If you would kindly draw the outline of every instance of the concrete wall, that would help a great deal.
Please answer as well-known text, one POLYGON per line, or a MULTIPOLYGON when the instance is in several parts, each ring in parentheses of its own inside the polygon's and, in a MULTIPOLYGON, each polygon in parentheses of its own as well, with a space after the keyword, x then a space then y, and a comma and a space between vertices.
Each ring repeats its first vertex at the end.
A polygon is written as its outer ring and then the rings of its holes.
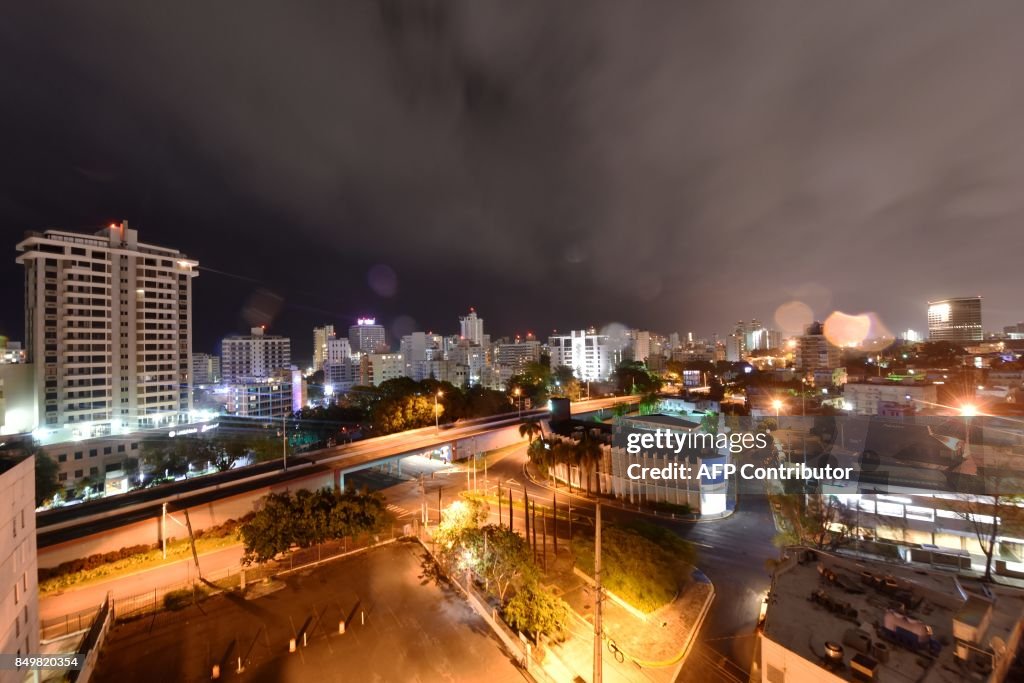
MULTIPOLYGON (((94 534, 38 550, 38 567, 55 567, 63 562, 99 553, 114 551, 127 546, 142 544, 156 544, 160 542, 160 515, 156 514, 153 518, 133 523, 116 529, 94 534)), ((231 519, 237 519, 252 511, 257 500, 271 492, 277 493, 291 490, 333 487, 335 478, 331 472, 312 475, 272 486, 262 487, 243 494, 223 498, 187 508, 193 532, 219 525, 231 519)), ((187 530, 169 519, 167 525, 168 538, 187 538, 187 530)), ((172 509, 171 516, 184 523, 185 519, 184 510, 172 509)))
POLYGON ((503 428, 491 431, 475 436, 457 439, 453 440, 453 460, 463 460, 471 457, 475 453, 480 453, 493 450, 524 441, 518 430, 518 424, 503 428))

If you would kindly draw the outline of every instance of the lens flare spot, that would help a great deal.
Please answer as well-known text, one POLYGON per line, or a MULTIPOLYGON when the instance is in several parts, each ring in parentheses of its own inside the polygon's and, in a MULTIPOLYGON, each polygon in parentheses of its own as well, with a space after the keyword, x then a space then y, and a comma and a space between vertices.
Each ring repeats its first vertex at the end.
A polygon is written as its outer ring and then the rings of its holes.
POLYGON ((869 336, 872 326, 872 320, 869 314, 850 315, 836 310, 824 321, 823 332, 828 341, 837 346, 844 347, 856 347, 863 343, 869 336))
POLYGON ((795 300, 783 304, 776 309, 774 316, 775 323, 785 336, 789 336, 803 334, 805 327, 814 321, 813 311, 809 306, 801 301, 795 300))
POLYGON ((397 275, 391 267, 383 264, 379 264, 370 268, 367 275, 367 281, 369 286, 377 295, 387 298, 393 297, 396 293, 398 288, 398 280, 397 275))

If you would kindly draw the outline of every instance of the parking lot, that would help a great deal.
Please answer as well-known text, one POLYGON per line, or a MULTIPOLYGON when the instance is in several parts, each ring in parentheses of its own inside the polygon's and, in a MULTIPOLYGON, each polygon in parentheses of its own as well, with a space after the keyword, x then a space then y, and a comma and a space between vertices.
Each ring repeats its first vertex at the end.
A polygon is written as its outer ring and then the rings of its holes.
POLYGON ((213 664, 220 664, 220 680, 279 681, 486 681, 493 683, 524 680, 484 622, 447 586, 439 585, 423 562, 423 548, 412 542, 398 542, 281 578, 282 586, 255 586, 248 600, 237 594, 219 595, 183 609, 117 625, 106 639, 95 681, 210 681, 213 664), (346 633, 338 634, 339 620, 346 620, 346 633), (296 652, 289 653, 289 639, 296 638, 296 652), (253 593, 277 588, 262 597, 252 598, 253 593), (244 671, 237 672, 239 657, 244 671))

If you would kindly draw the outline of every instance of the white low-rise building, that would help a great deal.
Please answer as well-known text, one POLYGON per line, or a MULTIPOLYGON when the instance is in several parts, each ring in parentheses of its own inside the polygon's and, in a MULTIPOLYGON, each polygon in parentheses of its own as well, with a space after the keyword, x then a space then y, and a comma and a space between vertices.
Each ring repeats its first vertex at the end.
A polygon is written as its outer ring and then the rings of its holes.
POLYGON ((918 412, 935 408, 938 398, 936 385, 930 382, 911 379, 903 379, 895 381, 885 378, 871 378, 866 382, 848 382, 843 389, 844 408, 856 415, 878 415, 880 404, 885 403, 901 406, 918 412))

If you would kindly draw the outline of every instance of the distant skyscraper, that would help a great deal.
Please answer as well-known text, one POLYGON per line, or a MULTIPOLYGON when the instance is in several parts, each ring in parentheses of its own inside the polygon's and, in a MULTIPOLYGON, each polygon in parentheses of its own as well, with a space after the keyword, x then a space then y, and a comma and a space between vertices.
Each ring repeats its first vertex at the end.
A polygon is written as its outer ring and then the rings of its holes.
POLYGON ((313 331, 313 367, 314 371, 322 370, 327 357, 328 340, 335 338, 335 331, 333 325, 325 325, 321 327, 315 327, 313 331))
POLYGON ((290 338, 273 335, 266 335, 262 327, 253 327, 249 335, 241 335, 226 337, 222 342, 221 364, 223 383, 231 384, 265 380, 278 376, 282 370, 291 370, 290 338))
POLYGON ((348 335, 352 351, 360 353, 375 353, 387 349, 385 328, 381 325, 377 324, 374 318, 359 318, 356 325, 350 326, 348 335))
POLYGON ((929 339, 933 341, 946 341, 959 344, 983 341, 982 316, 982 297, 972 297, 952 298, 928 302, 927 316, 929 339))
POLYGON ((140 243, 136 232, 125 222, 112 225, 92 235, 53 230, 31 233, 17 245, 17 262, 25 267, 26 346, 35 369, 41 426, 52 429, 69 428, 80 438, 176 422, 185 418, 191 407, 191 350, 192 346, 191 279, 196 276, 198 263, 175 249, 140 243))
POLYGON ((469 313, 465 316, 460 317, 460 333, 461 337, 468 340, 472 343, 480 345, 483 344, 483 339, 484 335, 483 328, 484 320, 478 317, 474 309, 471 307, 469 313))

